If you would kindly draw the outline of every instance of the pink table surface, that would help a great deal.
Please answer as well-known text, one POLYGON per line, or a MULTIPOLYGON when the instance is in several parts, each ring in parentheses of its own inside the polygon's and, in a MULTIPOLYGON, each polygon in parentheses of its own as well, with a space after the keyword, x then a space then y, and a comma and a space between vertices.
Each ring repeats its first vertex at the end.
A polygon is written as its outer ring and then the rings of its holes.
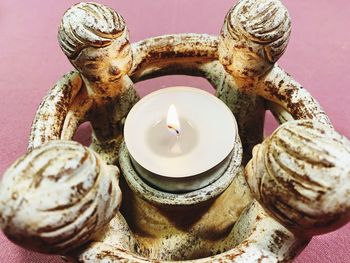
MULTIPOLYGON (((58 46, 56 35, 58 26, 63 12, 77 1, 37 0, 26 1, 0 0, 0 7, 0 145, 0 175, 19 156, 25 152, 30 126, 38 104, 49 89, 61 76, 72 68, 58 46)), ((338 131, 350 138, 350 117, 349 111, 350 55, 350 0, 317 0, 299 1, 285 0, 284 4, 288 7, 293 23, 292 37, 288 48, 279 64, 297 80, 304 85, 323 106, 338 131)), ((145 38, 164 34, 188 32, 218 34, 227 11, 237 1, 183 0, 125 0, 113 1, 101 0, 100 2, 108 5, 119 11, 124 17, 130 30, 132 41, 137 41, 145 38)), ((295 262, 301 263, 312 262, 350 262, 350 223, 339 230, 329 234, 315 237, 295 262)), ((0 262, 63 262, 58 256, 47 256, 25 250, 13 244, 0 233, 0 262)), ((137 84, 137 88, 142 95, 165 86, 178 85, 197 86, 211 91, 207 81, 198 78, 173 76, 161 78, 137 84)), ((268 132, 273 128, 272 123, 268 123, 268 132)), ((84 141, 89 138, 79 138, 84 141)))

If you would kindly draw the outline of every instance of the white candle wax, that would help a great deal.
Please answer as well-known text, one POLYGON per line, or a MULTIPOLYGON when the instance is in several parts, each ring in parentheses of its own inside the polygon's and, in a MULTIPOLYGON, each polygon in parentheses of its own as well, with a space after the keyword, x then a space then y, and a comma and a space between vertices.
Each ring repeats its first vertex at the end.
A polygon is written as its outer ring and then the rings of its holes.
POLYGON ((232 152, 237 134, 237 125, 233 114, 223 102, 209 93, 199 89, 187 87, 171 87, 154 92, 140 100, 130 111, 125 122, 124 135, 125 142, 135 169, 141 177, 154 186, 163 190, 177 192, 191 191, 205 186, 216 180, 228 166, 230 153, 232 152), (174 115, 174 111, 178 119, 169 120, 168 115, 174 115))

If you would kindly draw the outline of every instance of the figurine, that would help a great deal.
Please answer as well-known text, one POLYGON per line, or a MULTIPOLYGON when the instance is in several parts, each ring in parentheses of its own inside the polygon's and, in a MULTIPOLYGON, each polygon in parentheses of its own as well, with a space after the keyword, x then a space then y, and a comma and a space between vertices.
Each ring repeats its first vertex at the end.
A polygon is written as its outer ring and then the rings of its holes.
POLYGON ((329 119, 321 107, 300 84, 295 81, 276 64, 277 61, 284 52, 287 46, 289 40, 291 29, 291 23, 287 9, 283 6, 280 0, 241 0, 230 10, 226 16, 221 32, 218 45, 218 54, 219 60, 226 70, 234 77, 237 87, 241 90, 249 94, 258 95, 273 103, 270 109, 278 115, 282 112, 284 117, 281 121, 287 121, 295 119, 317 119, 318 121, 331 126, 329 119))
POLYGON ((44 253, 65 253, 87 242, 107 224, 118 211, 121 201, 121 192, 118 184, 119 170, 116 166, 107 165, 95 152, 75 142, 59 140, 60 141, 51 141, 36 148, 21 157, 5 172, 0 185, 0 225, 6 236, 16 243, 27 248, 44 253))
POLYGON ((39 107, 33 123, 27 153, 8 169, 0 185, 0 225, 6 235, 18 244, 40 252, 63 254, 81 262, 148 262, 167 260, 184 260, 195 263, 214 262, 284 262, 292 260, 310 240, 312 236, 336 229, 349 220, 349 174, 350 142, 334 130, 328 117, 314 98, 299 84, 276 64, 288 45, 291 29, 289 13, 279 0, 241 0, 228 12, 219 37, 202 34, 182 34, 161 36, 130 44, 124 19, 111 9, 97 3, 82 3, 75 5, 64 14, 59 31, 60 46, 76 70, 67 74, 52 88, 39 107), (147 79, 170 74, 183 74, 205 77, 216 89, 216 95, 228 105, 237 118, 243 149, 243 161, 241 162, 241 148, 237 149, 239 158, 232 158, 230 167, 222 177, 206 188, 180 195, 163 192, 144 183, 134 171, 127 151, 122 143, 123 120, 138 99, 133 83, 147 79), (80 124, 89 120, 93 128, 93 141, 90 149, 70 141, 80 124), (265 110, 271 110, 282 126, 262 142, 265 110), (125 180, 118 185, 119 170, 115 165, 120 167, 125 180), (120 212, 121 188, 125 199, 120 212))
POLYGON ((315 121, 305 120, 288 122, 281 126, 268 138, 260 145, 255 146, 252 159, 246 167, 246 179, 254 196, 268 212, 286 227, 299 235, 309 236, 327 233, 340 227, 350 220, 350 186, 348 182, 350 175, 350 141, 332 129, 315 121))
MULTIPOLYGON (((115 148, 119 148, 122 138, 123 121, 131 108, 139 99, 132 82, 127 74, 132 64, 132 56, 128 32, 123 18, 110 8, 94 3, 79 3, 67 10, 62 19, 58 34, 59 44, 71 63, 81 73, 75 78, 81 78, 82 82, 78 80, 73 89, 75 94, 71 90, 67 90, 64 95, 71 98, 65 105, 65 115, 60 122, 63 126, 62 133, 58 135, 59 139, 71 139, 81 122, 90 121, 93 129, 93 142, 91 147, 110 163, 116 163, 118 157, 112 154, 115 148)), ((38 114, 34 123, 46 118, 38 114)), ((32 136, 33 145, 29 149, 36 146, 35 140, 32 136)), ((67 85, 73 85, 68 81, 67 85)))

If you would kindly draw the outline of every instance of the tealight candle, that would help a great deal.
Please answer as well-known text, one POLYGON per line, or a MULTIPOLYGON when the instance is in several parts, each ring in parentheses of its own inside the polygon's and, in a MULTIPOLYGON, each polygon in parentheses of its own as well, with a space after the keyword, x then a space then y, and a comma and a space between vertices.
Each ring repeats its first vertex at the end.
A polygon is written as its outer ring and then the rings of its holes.
POLYGON ((198 189, 206 186, 219 178, 227 168, 237 135, 237 126, 235 118, 229 108, 219 99, 207 92, 196 88, 184 87, 171 87, 154 92, 141 99, 130 111, 125 122, 124 133, 125 142, 134 168, 141 178, 158 189, 173 192, 186 192, 198 189))

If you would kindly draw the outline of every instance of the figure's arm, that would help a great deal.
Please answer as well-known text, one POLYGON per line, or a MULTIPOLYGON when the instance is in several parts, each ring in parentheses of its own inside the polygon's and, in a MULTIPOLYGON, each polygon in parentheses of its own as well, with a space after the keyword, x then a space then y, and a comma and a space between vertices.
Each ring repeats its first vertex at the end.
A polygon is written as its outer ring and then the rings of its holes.
POLYGON ((132 44, 133 58, 133 65, 129 75, 134 83, 148 79, 168 75, 181 74, 197 76, 204 76, 205 72, 201 71, 200 66, 217 59, 217 46, 218 42, 217 37, 204 34, 174 34, 172 35, 167 35, 146 39, 132 44))
POLYGON ((86 120, 86 116, 90 108, 92 107, 93 103, 93 99, 90 98, 87 93, 86 89, 81 89, 74 99, 68 110, 64 120, 60 139, 65 140, 71 140, 73 137, 80 124, 84 122, 86 120))
POLYGON ((280 124, 282 124, 286 122, 294 120, 291 114, 278 104, 275 103, 271 101, 266 101, 265 104, 266 109, 270 111, 278 122, 280 124))
POLYGON ((95 102, 93 109, 89 112, 88 117, 93 129, 91 148, 98 153, 99 153, 102 158, 110 164, 115 164, 118 162, 119 148, 123 138, 123 129, 125 118, 131 109, 140 98, 135 89, 133 83, 128 76, 124 76, 114 87, 120 91, 119 96, 111 97, 104 101, 102 99, 99 103, 95 102))
MULTIPOLYGON (((278 66, 277 65, 267 74, 259 79, 257 93, 261 96, 279 105, 289 113, 295 119, 309 119, 316 120, 328 126, 332 127, 330 120, 317 101, 311 96, 309 92, 305 89, 289 75, 278 66)), ((278 110, 275 106, 274 108, 278 110)))
POLYGON ((54 87, 49 92, 40 105, 37 111, 32 125, 28 148, 30 150, 50 140, 61 139, 62 127, 70 105, 78 93, 82 85, 82 81, 79 73, 75 71, 71 71, 58 81, 54 87))

